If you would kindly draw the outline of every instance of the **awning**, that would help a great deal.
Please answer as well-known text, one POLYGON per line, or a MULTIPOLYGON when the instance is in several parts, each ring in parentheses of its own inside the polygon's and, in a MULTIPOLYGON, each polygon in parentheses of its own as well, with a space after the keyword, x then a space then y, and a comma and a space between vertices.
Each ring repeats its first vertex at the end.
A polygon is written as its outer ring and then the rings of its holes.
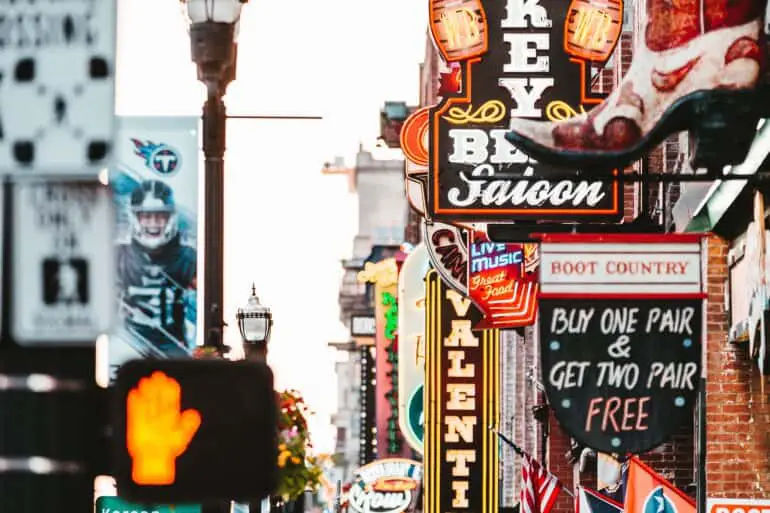
MULTIPOLYGON (((718 180, 713 183, 708 193, 696 210, 692 218, 685 228, 684 232, 705 232, 712 231, 747 185, 745 180, 718 180)), ((759 122, 757 134, 749 152, 744 162, 731 168, 729 174, 744 176, 752 176, 758 171, 760 166, 770 153, 770 126, 764 119, 759 122)))

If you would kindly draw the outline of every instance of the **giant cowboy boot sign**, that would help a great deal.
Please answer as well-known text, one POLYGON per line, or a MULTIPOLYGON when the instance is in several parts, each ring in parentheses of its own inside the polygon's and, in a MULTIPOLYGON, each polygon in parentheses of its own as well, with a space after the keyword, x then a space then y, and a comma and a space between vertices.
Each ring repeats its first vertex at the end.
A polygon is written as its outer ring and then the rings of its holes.
POLYGON ((762 22, 766 0, 636 0, 638 13, 645 28, 634 51, 632 64, 623 81, 606 100, 586 113, 567 120, 554 122, 536 121, 519 117, 511 119, 511 131, 505 136, 524 152, 541 161, 572 167, 622 167, 639 158, 670 134, 686 130, 690 132, 694 145, 691 151, 693 168, 718 168, 743 162, 751 144, 761 112, 758 92, 765 56, 761 50, 762 22))

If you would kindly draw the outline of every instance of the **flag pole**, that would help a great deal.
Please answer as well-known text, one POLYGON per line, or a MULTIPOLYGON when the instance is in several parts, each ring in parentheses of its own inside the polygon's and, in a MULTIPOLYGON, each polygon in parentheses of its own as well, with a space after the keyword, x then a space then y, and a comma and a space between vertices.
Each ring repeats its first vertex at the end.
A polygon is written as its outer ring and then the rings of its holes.
MULTIPOLYGON (((517 445, 506 436, 497 430, 496 430, 492 425, 488 426, 489 430, 499 438, 513 449, 516 454, 522 457, 529 456, 526 452, 517 445)), ((562 487, 562 490, 569 496, 574 499, 575 497, 574 493, 570 490, 565 487, 562 487)))

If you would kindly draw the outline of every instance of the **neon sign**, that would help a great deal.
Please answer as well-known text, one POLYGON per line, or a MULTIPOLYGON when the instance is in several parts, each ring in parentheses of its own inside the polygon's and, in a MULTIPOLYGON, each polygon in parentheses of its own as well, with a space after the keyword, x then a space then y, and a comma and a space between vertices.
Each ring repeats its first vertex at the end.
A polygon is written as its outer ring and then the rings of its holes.
POLYGON ((496 513, 498 509, 498 451, 497 442, 490 433, 488 426, 497 424, 499 415, 499 329, 475 330, 472 326, 480 320, 481 313, 468 298, 446 287, 435 270, 430 270, 426 279, 426 414, 425 456, 429 472, 426 476, 425 513, 496 513))

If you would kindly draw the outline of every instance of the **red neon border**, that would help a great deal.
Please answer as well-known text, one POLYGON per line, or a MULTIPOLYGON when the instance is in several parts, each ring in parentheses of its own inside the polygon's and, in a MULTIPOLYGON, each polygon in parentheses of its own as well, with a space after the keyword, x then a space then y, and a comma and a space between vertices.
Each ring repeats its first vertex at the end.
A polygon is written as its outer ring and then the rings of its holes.
POLYGON ((630 293, 598 293, 594 294, 588 293, 545 293, 541 292, 538 296, 538 300, 543 299, 568 299, 572 300, 579 299, 649 299, 660 300, 683 299, 706 299, 708 295, 704 292, 694 293, 654 293, 646 294, 642 293, 638 294, 630 293))
POLYGON ((592 233, 580 234, 552 233, 532 233, 531 236, 543 243, 629 243, 688 243, 699 242, 704 238, 708 237, 711 233, 678 233, 656 234, 639 233, 623 234, 596 234, 592 233))

